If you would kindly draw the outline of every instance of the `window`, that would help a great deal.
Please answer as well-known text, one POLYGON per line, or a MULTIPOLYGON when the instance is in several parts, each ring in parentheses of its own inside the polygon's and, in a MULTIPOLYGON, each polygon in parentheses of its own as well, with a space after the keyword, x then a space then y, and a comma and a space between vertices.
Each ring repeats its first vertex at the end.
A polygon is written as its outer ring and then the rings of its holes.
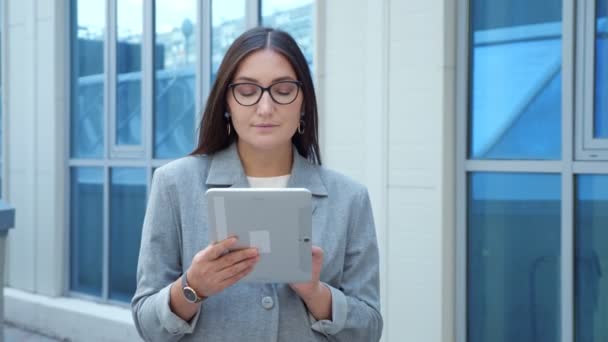
POLYGON ((470 120, 470 136, 469 155, 471 159, 538 159, 551 160, 560 159, 561 137, 561 51, 562 47, 561 20, 561 1, 535 1, 530 4, 519 1, 513 3, 506 1, 493 2, 484 0, 473 0, 471 4, 471 36, 470 120))
POLYGON ((0 1, 0 198, 3 198, 2 191, 3 191, 2 184, 3 157, 3 117, 2 113, 3 109, 3 93, 2 74, 2 70, 3 60, 2 56, 3 50, 2 45, 2 41, 1 37, 3 36, 3 12, 2 1, 0 1))
POLYGON ((577 94, 582 100, 578 103, 577 140, 576 156, 578 160, 608 160, 608 100, 605 95, 608 91, 608 0, 596 0, 581 2, 578 7, 580 14, 579 19, 581 23, 577 38, 577 50, 578 54, 577 71, 579 76, 577 80, 577 87, 581 91, 577 94))
POLYGON ((246 0, 216 0, 212 2, 212 13, 211 17, 212 25, 211 60, 212 83, 215 80, 217 71, 224 55, 229 46, 234 40, 237 37, 246 30, 247 24, 247 13, 246 0))
POLYGON ((560 299, 559 290, 560 268, 560 227, 561 183, 559 175, 554 174, 474 172, 469 174, 467 254, 468 276, 467 302, 468 312, 468 341, 474 342, 491 341, 558 341, 560 299))
POLYGON ((602 275, 608 274, 608 235, 604 232, 608 224, 608 142, 606 93, 608 89, 607 42, 608 0, 573 1, 567 0, 462 0, 459 6, 459 17, 469 18, 459 26, 458 63, 458 119, 458 205, 457 341, 598 342, 608 338, 608 284, 602 275))
POLYGON ((608 93, 608 0, 599 0, 597 4, 594 23, 596 28, 595 39, 595 74, 594 81, 595 85, 594 100, 594 121, 593 138, 608 139, 608 100, 605 94, 608 93))
POLYGON ((195 98, 197 86, 196 68, 197 60, 196 43, 197 19, 195 15, 197 10, 197 0, 179 1, 180 5, 175 8, 176 2, 168 0, 155 0, 156 9, 154 22, 155 38, 154 54, 155 58, 154 69, 154 158, 161 159, 172 159, 183 156, 193 150, 195 141, 194 134, 197 122, 195 113, 197 110, 195 98))
POLYGON ((263 0, 261 7, 262 25, 279 28, 289 33, 293 36, 302 50, 311 70, 313 70, 313 51, 314 43, 311 29, 313 25, 313 0, 263 0))
MULTIPOLYGON (((87 296, 118 303, 128 302, 134 293, 139 244, 148 191, 154 169, 173 159, 187 155, 194 148, 196 141, 195 133, 206 94, 227 48, 235 38, 249 27, 261 24, 260 8, 269 5, 252 0, 183 1, 161 0, 114 0, 100 1, 72 0, 71 5, 71 94, 69 159, 70 229, 70 251, 69 292, 78 296, 87 296)), ((277 14, 286 15, 299 23, 296 29, 298 40, 304 42, 312 64, 312 0, 271 11, 270 18, 277 14)))
POLYGON ((608 318, 606 311, 608 307, 608 259, 608 219, 608 175, 595 175, 586 174, 577 176, 576 187, 575 234, 575 330, 576 341, 602 341, 608 337, 608 327, 605 323, 608 318))

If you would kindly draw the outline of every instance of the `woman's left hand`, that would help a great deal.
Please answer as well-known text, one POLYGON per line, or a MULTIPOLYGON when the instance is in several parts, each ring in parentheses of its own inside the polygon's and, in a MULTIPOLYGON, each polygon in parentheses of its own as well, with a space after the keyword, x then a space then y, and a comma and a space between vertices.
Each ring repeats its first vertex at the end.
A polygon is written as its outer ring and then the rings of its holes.
POLYGON ((295 291, 306 304, 309 310, 317 320, 328 319, 331 317, 331 293, 328 287, 322 284, 320 280, 320 275, 323 263, 324 252, 319 246, 312 246, 312 277, 310 282, 300 283, 289 283, 290 287, 295 291))

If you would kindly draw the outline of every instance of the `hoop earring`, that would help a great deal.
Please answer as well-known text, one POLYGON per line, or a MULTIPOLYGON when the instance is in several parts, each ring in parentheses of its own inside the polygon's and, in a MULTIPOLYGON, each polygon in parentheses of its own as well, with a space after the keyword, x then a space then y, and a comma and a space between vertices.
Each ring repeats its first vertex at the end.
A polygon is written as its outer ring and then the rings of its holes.
POLYGON ((305 124, 304 120, 300 120, 300 122, 298 126, 297 132, 301 135, 304 133, 305 129, 305 124))
POLYGON ((230 136, 231 135, 230 114, 228 111, 225 111, 224 116, 227 122, 227 128, 228 136, 230 136))

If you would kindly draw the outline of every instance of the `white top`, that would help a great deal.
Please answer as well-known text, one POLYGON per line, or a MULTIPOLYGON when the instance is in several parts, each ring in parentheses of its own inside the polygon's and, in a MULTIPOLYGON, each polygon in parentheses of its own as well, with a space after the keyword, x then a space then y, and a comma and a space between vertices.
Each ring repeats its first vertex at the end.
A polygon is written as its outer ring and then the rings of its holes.
POLYGON ((288 179, 289 181, 290 174, 274 177, 253 177, 247 176, 249 183, 252 188, 283 188, 287 187, 288 179))

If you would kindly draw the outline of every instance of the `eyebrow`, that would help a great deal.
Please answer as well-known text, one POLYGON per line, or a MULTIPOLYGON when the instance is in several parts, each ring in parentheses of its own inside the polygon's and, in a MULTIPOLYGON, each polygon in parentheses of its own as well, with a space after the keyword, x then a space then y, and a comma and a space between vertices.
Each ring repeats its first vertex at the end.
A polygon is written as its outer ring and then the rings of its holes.
MULTIPOLYGON (((259 83, 259 79, 258 81, 257 79, 244 76, 241 76, 236 78, 235 77, 235 81, 240 80, 240 81, 244 81, 256 83, 259 83)), ((295 79, 291 77, 287 76, 283 76, 274 79, 270 82, 273 83, 287 80, 291 81, 294 81, 295 79)))

